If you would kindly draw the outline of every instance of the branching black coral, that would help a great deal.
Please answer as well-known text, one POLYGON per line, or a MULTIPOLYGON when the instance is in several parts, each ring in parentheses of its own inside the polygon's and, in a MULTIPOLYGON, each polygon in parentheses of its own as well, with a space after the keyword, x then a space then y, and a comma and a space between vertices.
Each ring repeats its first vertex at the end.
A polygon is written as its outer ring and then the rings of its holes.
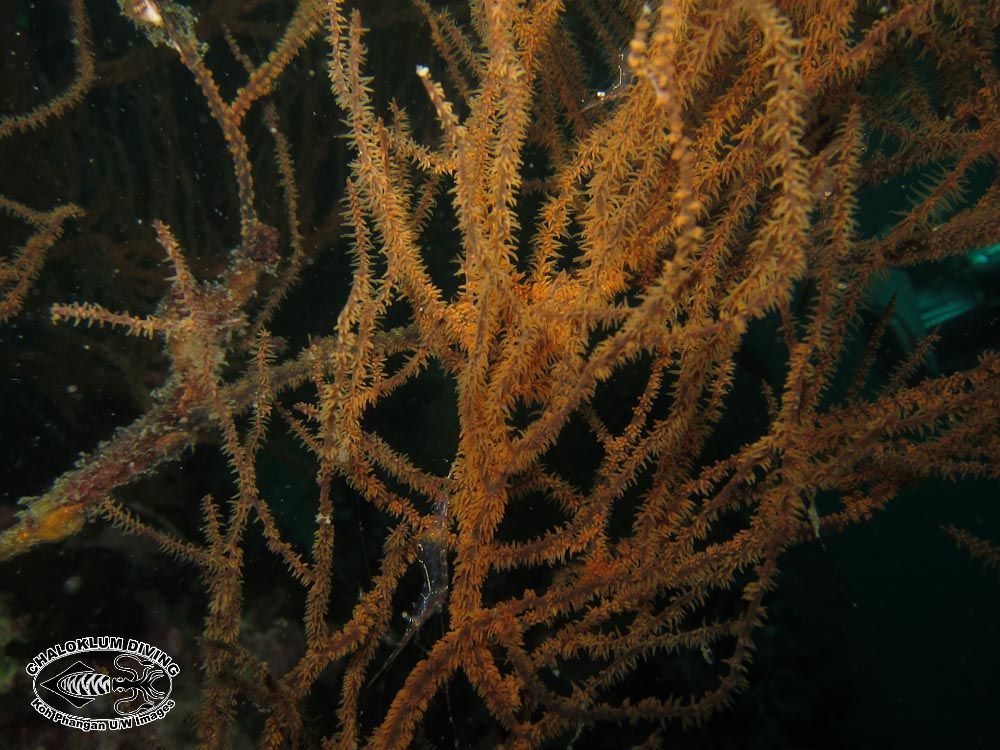
MULTIPOLYGON (((384 68, 367 61, 366 15, 338 0, 303 0, 265 53, 255 24, 236 12, 226 26, 170 0, 122 0, 122 13, 189 77, 217 134, 235 195, 226 218, 237 242, 214 255, 182 239, 183 217, 157 217, 150 231, 169 262, 160 305, 136 314, 91 301, 60 302, 50 309, 54 322, 107 326, 163 342, 163 378, 143 416, 96 448, 0 532, 0 559, 76 534, 89 518, 143 537, 200 572, 207 596, 199 737, 206 748, 232 743, 242 697, 263 708, 262 746, 306 742, 308 696, 333 666, 340 700, 327 708, 324 747, 402 748, 414 744, 433 699, 463 678, 507 747, 542 747, 599 722, 640 722, 655 741, 664 722, 697 723, 726 707, 744 686, 768 600, 787 548, 868 518, 907 485, 929 476, 997 477, 1000 460, 1000 357, 987 351, 968 370, 914 382, 934 337, 919 345, 877 393, 864 388, 892 308, 846 390, 839 380, 866 292, 880 272, 994 243, 1000 234, 1000 188, 970 186, 1000 147, 1000 96, 993 43, 1000 13, 995 3, 913 0, 873 14, 870 3, 786 0, 585 1, 572 19, 560 0, 475 0, 466 15, 415 3, 432 43, 420 65, 397 74, 412 97, 403 105, 383 94, 384 68), (252 551, 274 557, 300 600, 304 648, 280 675, 241 640, 252 551), (230 468, 230 495, 185 499, 199 537, 133 511, 120 493, 137 478, 176 471, 178 457, 195 445, 219 450, 230 468), (373 415, 422 378, 435 378, 458 423, 454 451, 433 470, 395 445, 373 415), (781 353, 760 405, 761 427, 731 449, 720 450, 748 329, 779 320, 781 353), (315 141, 347 143, 317 158, 284 133, 302 118, 280 117, 275 103, 305 70, 303 55, 320 44, 326 51, 325 83, 338 116, 315 141), (314 490, 294 501, 306 510, 308 544, 295 537, 260 477, 276 429, 298 440, 314 490), (339 234, 350 244, 350 279, 321 315, 282 320, 323 244, 339 234), (342 586, 336 556, 350 538, 342 514, 352 494, 385 525, 371 579, 342 586), (858 219, 862 190, 917 167, 934 175, 883 232, 862 234, 858 219), (711 666, 707 687, 618 696, 643 660, 692 655, 711 666), (596 96, 578 36, 587 25, 623 66, 612 95, 596 96), (931 59, 909 79, 913 106, 871 84, 918 48, 931 59), (442 634, 406 665, 388 644, 440 626, 442 634), (398 683, 376 716, 364 709, 366 688, 389 673, 398 683), (521 535, 510 532, 525 507, 553 521, 521 535), (226 81, 214 52, 236 58, 243 83, 226 81), (413 588, 410 571, 418 571, 420 591, 405 621, 399 604, 413 588), (583 433, 590 448, 566 460, 564 445, 583 433), (616 385, 628 393, 609 409, 605 394, 616 385), (865 155, 876 136, 895 144, 865 155)), ((41 235, 0 263, 0 321, 15 314, 73 205, 39 216, 3 197, 1 207, 39 227, 41 235)), ((84 45, 71 93, 28 116, 39 124, 77 101, 94 74, 84 45)))

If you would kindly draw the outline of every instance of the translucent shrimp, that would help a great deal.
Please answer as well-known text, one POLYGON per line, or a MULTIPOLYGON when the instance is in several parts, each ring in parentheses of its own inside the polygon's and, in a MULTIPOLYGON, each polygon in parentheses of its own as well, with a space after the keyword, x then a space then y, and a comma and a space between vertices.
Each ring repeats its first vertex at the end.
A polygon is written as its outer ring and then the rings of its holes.
POLYGON ((446 540, 447 534, 447 496, 437 502, 432 526, 418 545, 419 554, 418 561, 423 573, 423 582, 421 592, 410 614, 403 613, 407 623, 406 630, 387 660, 369 681, 374 682, 383 672, 389 668, 399 655, 432 615, 441 611, 447 598, 449 582, 449 577, 446 540))

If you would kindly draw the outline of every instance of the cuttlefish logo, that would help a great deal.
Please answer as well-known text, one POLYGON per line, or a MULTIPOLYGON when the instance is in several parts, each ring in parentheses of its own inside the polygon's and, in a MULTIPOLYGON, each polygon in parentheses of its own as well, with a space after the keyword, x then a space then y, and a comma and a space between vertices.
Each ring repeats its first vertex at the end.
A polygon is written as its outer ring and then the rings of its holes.
POLYGON ((174 679, 181 670, 169 655, 154 646, 132 639, 104 636, 78 638, 55 645, 38 654, 26 665, 26 672, 32 677, 35 696, 32 705, 40 714, 58 724, 86 731, 107 731, 139 727, 162 718, 176 705, 170 697, 174 679))

